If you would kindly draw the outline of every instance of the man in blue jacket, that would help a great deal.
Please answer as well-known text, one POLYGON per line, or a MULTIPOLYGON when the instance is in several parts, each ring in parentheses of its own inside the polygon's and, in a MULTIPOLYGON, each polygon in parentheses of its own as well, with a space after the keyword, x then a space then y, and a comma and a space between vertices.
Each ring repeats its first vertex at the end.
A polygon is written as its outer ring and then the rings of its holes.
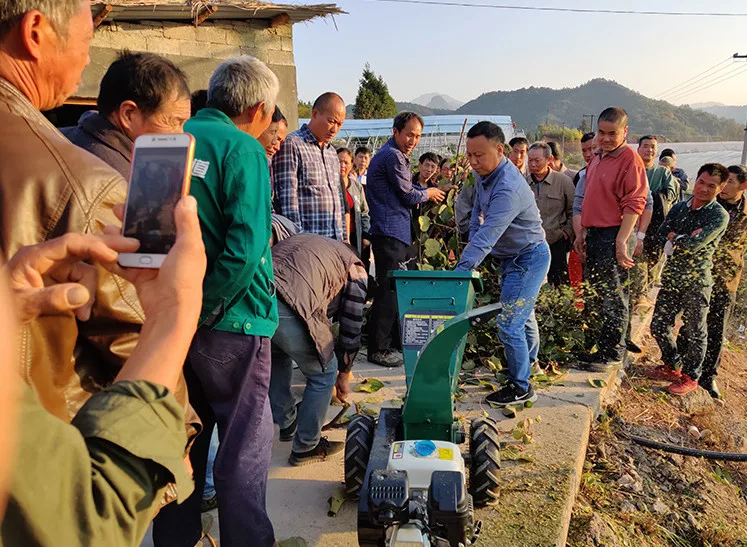
POLYGON ((372 308, 369 328, 368 361, 387 367, 401 366, 402 362, 391 350, 393 335, 398 326, 396 293, 391 287, 391 280, 387 277, 390 270, 411 269, 414 265, 415 256, 411 253, 411 209, 429 200, 439 202, 446 196, 439 188, 425 188, 413 184, 409 156, 419 142, 423 128, 423 119, 413 112, 401 112, 394 119, 393 135, 372 159, 368 169, 366 195, 368 201, 371 224, 370 234, 376 269, 376 279, 378 287, 372 308))
POLYGON ((488 396, 487 401, 503 405, 536 401, 537 397, 529 382, 532 363, 537 360, 539 348, 539 331, 534 312, 534 307, 539 290, 549 270, 550 253, 533 192, 520 172, 503 154, 505 138, 501 129, 494 122, 482 121, 468 131, 466 148, 471 167, 477 175, 475 180, 476 196, 470 223, 470 239, 455 270, 475 270, 490 253, 501 262, 502 279, 500 300, 503 307, 498 319, 498 335, 504 345, 508 368, 508 382, 502 389, 488 396))

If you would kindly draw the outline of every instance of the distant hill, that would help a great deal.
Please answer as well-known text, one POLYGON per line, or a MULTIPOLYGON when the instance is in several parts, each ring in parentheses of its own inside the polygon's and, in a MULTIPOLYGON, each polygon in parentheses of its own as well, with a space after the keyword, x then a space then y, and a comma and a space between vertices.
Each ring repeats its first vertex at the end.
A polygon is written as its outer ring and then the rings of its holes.
POLYGON ((463 105, 464 102, 444 94, 438 93, 428 93, 415 98, 410 102, 432 109, 451 110, 455 110, 463 105))
POLYGON ((650 99, 613 81, 602 79, 594 79, 578 87, 559 89, 530 87, 512 91, 502 91, 486 93, 460 107, 457 114, 510 115, 519 128, 530 130, 545 122, 573 127, 580 127, 584 114, 592 114, 596 117, 607 106, 620 106, 628 112, 630 119, 630 130, 633 135, 656 134, 671 140, 701 140, 707 136, 730 140, 741 140, 744 132, 743 127, 732 119, 723 118, 707 112, 686 106, 678 107, 664 101, 650 99))
POLYGON ((408 111, 414 112, 422 116, 445 115, 454 114, 454 110, 442 109, 435 109, 423 106, 415 103, 401 102, 397 102, 397 112, 408 111))
POLYGON ((692 108, 710 113, 721 117, 735 120, 737 123, 744 124, 747 119, 747 105, 739 106, 727 105, 716 103, 702 103, 690 105, 692 108))

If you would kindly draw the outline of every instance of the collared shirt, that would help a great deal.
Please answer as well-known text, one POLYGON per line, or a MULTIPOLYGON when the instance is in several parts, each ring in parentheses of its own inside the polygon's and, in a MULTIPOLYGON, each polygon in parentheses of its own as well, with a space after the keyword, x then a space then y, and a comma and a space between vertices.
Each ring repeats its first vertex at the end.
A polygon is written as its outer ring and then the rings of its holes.
POLYGON ((534 193, 548 244, 554 244, 566 235, 569 240, 574 238, 573 221, 573 206, 575 189, 570 178, 562 173, 549 170, 543 180, 537 180, 531 172, 527 177, 527 181, 530 185, 534 193))
POLYGON ((545 240, 545 235, 534 195, 526 181, 517 168, 505 157, 491 174, 484 178, 475 175, 476 196, 470 223, 470 239, 455 270, 471 270, 477 268, 489 253, 500 259, 513 258, 534 247, 545 240))
POLYGON ((340 180, 340 165, 335 148, 329 142, 321 147, 317 139, 305 123, 299 130, 289 134, 274 158, 272 172, 277 212, 291 220, 300 231, 313 233, 341 241, 346 241, 344 200, 340 180))
POLYGON ((648 184, 643 162, 639 155, 624 143, 610 153, 596 155, 587 166, 584 202, 582 213, 582 225, 586 228, 603 228, 620 226, 624 214, 642 214, 645 208, 648 184))
POLYGON ((652 194, 662 194, 668 202, 673 204, 678 201, 679 189, 677 182, 672 173, 668 168, 661 166, 654 166, 645 170, 646 172, 650 190, 652 194))
POLYGON ((203 302, 200 325, 218 330, 257 336, 272 337, 278 324, 270 245, 272 230, 269 175, 265 151, 255 138, 240 130, 229 117, 219 110, 207 108, 201 110, 185 124, 185 129, 195 137, 196 144, 191 193, 197 200, 199 216, 208 264, 207 272, 203 284, 203 302))
POLYGON ((692 209, 693 197, 687 201, 676 204, 670 211, 658 230, 655 243, 662 248, 670 233, 674 233, 674 251, 667 260, 662 275, 662 285, 667 286, 685 287, 700 286, 710 286, 712 282, 712 258, 729 222, 729 215, 719 203, 715 200, 696 209, 692 209))
POLYGON ((744 263, 744 255, 747 250, 747 198, 744 194, 737 203, 731 204, 717 197, 718 203, 722 205, 729 215, 729 224, 713 257, 713 274, 718 283, 723 283, 730 292, 736 293, 738 288, 744 263))
POLYGON ((393 138, 390 138, 372 159, 367 172, 366 196, 368 201, 371 224, 370 235, 388 236, 399 240, 407 245, 412 244, 410 210, 416 206, 427 201, 428 197, 426 189, 412 184, 412 177, 409 160, 398 148, 393 138))
MULTIPOLYGON (((573 216, 581 216, 584 197, 585 196, 586 176, 586 167, 578 172, 575 190, 573 206, 573 216)), ((645 210, 653 210, 653 197, 649 188, 647 192, 645 210)))

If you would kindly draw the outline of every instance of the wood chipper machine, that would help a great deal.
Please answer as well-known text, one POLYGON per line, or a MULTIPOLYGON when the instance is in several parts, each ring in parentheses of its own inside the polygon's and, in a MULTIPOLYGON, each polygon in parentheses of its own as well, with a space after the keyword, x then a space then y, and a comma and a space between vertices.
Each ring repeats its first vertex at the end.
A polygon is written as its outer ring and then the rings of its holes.
POLYGON ((474 544, 482 526, 474 517, 474 506, 493 504, 498 498, 500 462, 498 432, 494 421, 482 418, 471 422, 469 429, 469 450, 463 454, 460 447, 466 440, 465 428, 454 416, 454 395, 457 390, 467 332, 498 314, 501 305, 495 304, 473 310, 475 288, 481 282, 477 272, 431 271, 395 271, 390 274, 395 280, 400 317, 407 390, 402 408, 384 408, 377 419, 366 415, 356 415, 348 424, 345 451, 345 482, 347 496, 359 496, 358 517, 358 542, 361 547, 466 547, 474 544), (469 489, 466 483, 469 468, 469 489))

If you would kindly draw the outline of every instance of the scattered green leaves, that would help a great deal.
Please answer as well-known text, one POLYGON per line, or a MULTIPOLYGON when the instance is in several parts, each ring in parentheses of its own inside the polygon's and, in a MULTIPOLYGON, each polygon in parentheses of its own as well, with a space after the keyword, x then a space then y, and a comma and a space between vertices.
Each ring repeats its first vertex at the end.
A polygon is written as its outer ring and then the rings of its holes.
POLYGON ((335 517, 338 513, 342 507, 346 500, 344 488, 342 486, 338 486, 334 491, 331 497, 327 500, 328 504, 328 517, 335 517))
POLYGON ((598 388, 603 388, 607 386, 607 382, 605 380, 601 379, 593 378, 589 377, 588 380, 589 384, 593 387, 598 388))
POLYGON ((384 383, 379 380, 375 378, 366 378, 362 382, 358 384, 354 387, 354 391, 359 392, 373 393, 379 390, 384 387, 384 383))

